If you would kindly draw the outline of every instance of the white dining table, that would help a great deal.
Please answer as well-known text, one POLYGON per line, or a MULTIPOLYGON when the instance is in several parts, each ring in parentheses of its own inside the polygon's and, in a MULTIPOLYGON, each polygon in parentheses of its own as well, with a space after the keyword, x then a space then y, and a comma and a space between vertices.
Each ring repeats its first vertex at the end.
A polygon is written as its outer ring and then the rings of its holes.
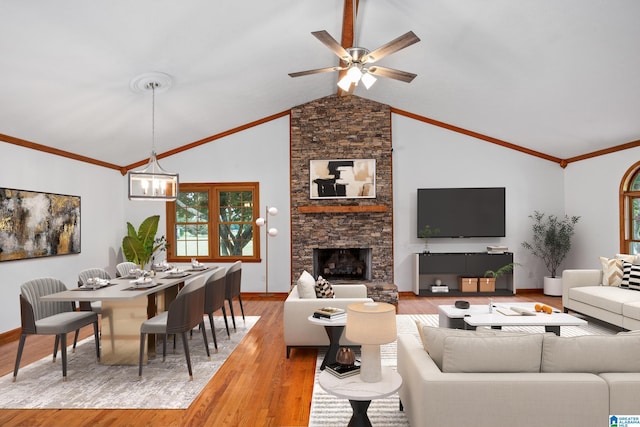
MULTIPOLYGON (((133 278, 121 278, 111 279, 107 286, 95 290, 88 288, 75 288, 41 297, 41 301, 101 301, 101 363, 109 365, 137 365, 139 358, 140 326, 146 320, 167 309, 178 293, 181 284, 188 280, 201 275, 210 274, 222 267, 206 267, 196 270, 186 267, 181 275, 172 275, 168 273, 157 273, 152 279, 152 284, 139 286, 133 278)), ((155 336, 149 334, 144 361, 149 357, 155 357, 155 336)))

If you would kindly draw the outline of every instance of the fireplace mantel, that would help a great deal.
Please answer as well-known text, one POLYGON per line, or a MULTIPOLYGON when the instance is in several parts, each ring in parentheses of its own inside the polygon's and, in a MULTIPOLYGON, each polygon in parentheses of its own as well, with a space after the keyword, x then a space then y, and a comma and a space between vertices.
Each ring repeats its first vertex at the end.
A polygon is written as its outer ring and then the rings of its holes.
POLYGON ((352 205, 344 206, 329 205, 325 206, 315 206, 308 205, 304 206, 298 206, 298 212, 311 214, 314 213, 355 213, 364 212, 369 213, 374 212, 383 213, 387 212, 387 206, 383 205, 375 205, 353 206, 352 205))

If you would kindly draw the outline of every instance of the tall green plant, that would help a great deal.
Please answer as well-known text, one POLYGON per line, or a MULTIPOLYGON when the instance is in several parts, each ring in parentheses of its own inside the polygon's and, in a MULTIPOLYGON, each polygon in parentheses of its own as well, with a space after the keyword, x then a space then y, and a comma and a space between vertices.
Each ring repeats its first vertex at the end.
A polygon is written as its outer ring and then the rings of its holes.
POLYGON ((142 222, 137 231, 131 223, 127 222, 127 234, 122 241, 122 245, 123 253, 127 261, 133 262, 139 265, 142 270, 149 262, 156 251, 164 248, 165 244, 164 238, 158 239, 155 238, 160 217, 159 215, 154 215, 149 217, 142 222))
POLYGON ((558 267, 566 257, 571 248, 571 239, 574 234, 575 225, 581 217, 577 216, 570 217, 566 215, 562 219, 554 215, 548 215, 548 216, 535 210, 534 214, 529 216, 534 221, 532 226, 533 238, 531 243, 523 241, 522 246, 530 251, 533 255, 538 257, 543 261, 551 276, 555 278, 558 267))

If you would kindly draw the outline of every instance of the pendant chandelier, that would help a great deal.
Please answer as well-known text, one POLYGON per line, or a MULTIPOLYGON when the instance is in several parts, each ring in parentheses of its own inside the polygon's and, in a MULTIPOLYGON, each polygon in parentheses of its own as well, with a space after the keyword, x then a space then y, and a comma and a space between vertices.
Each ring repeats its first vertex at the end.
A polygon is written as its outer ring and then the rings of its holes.
POLYGON ((165 201, 175 201, 177 197, 178 187, 178 174, 165 171, 159 164, 156 157, 155 144, 155 93, 168 90, 172 82, 171 77, 162 73, 147 73, 133 79, 130 85, 133 90, 140 92, 146 92, 151 91, 152 95, 152 149, 148 164, 145 168, 139 171, 130 171, 128 174, 129 187, 128 196, 130 200, 165 201))

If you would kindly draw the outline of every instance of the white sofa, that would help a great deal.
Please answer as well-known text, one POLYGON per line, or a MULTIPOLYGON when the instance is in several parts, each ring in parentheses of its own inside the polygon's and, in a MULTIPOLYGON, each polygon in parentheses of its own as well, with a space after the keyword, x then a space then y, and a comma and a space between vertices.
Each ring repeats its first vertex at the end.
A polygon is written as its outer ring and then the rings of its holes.
POLYGON ((640 330, 640 291, 616 286, 602 286, 603 270, 593 269, 563 270, 562 280, 563 284, 562 301, 565 313, 571 310, 611 324, 629 330, 640 330))
MULTIPOLYGON (((316 309, 328 306, 346 309, 349 304, 361 302, 374 301, 367 297, 367 287, 361 283, 353 285, 333 285, 334 298, 300 298, 297 284, 293 287, 284 304, 284 338, 287 358, 289 358, 291 349, 297 347, 329 347, 329 340, 327 334, 322 326, 315 325, 309 322, 308 318, 316 309)), ((349 341, 343 336, 340 343, 346 346, 357 345, 349 341)))
POLYGON ((442 369, 437 365, 438 354, 430 355, 414 335, 398 335, 398 372, 404 381, 399 391, 401 406, 406 413, 412 427, 455 427, 459 426, 492 427, 499 425, 525 427, 555 426, 572 427, 599 427, 609 425, 609 415, 640 414, 640 362, 634 361, 637 356, 621 354, 630 349, 637 355, 640 350, 640 335, 629 334, 609 347, 611 340, 622 336, 558 337, 552 334, 523 334, 519 336, 473 336, 476 331, 459 331, 463 335, 442 338, 442 369), (603 370, 626 370, 631 372, 599 373, 603 370))

